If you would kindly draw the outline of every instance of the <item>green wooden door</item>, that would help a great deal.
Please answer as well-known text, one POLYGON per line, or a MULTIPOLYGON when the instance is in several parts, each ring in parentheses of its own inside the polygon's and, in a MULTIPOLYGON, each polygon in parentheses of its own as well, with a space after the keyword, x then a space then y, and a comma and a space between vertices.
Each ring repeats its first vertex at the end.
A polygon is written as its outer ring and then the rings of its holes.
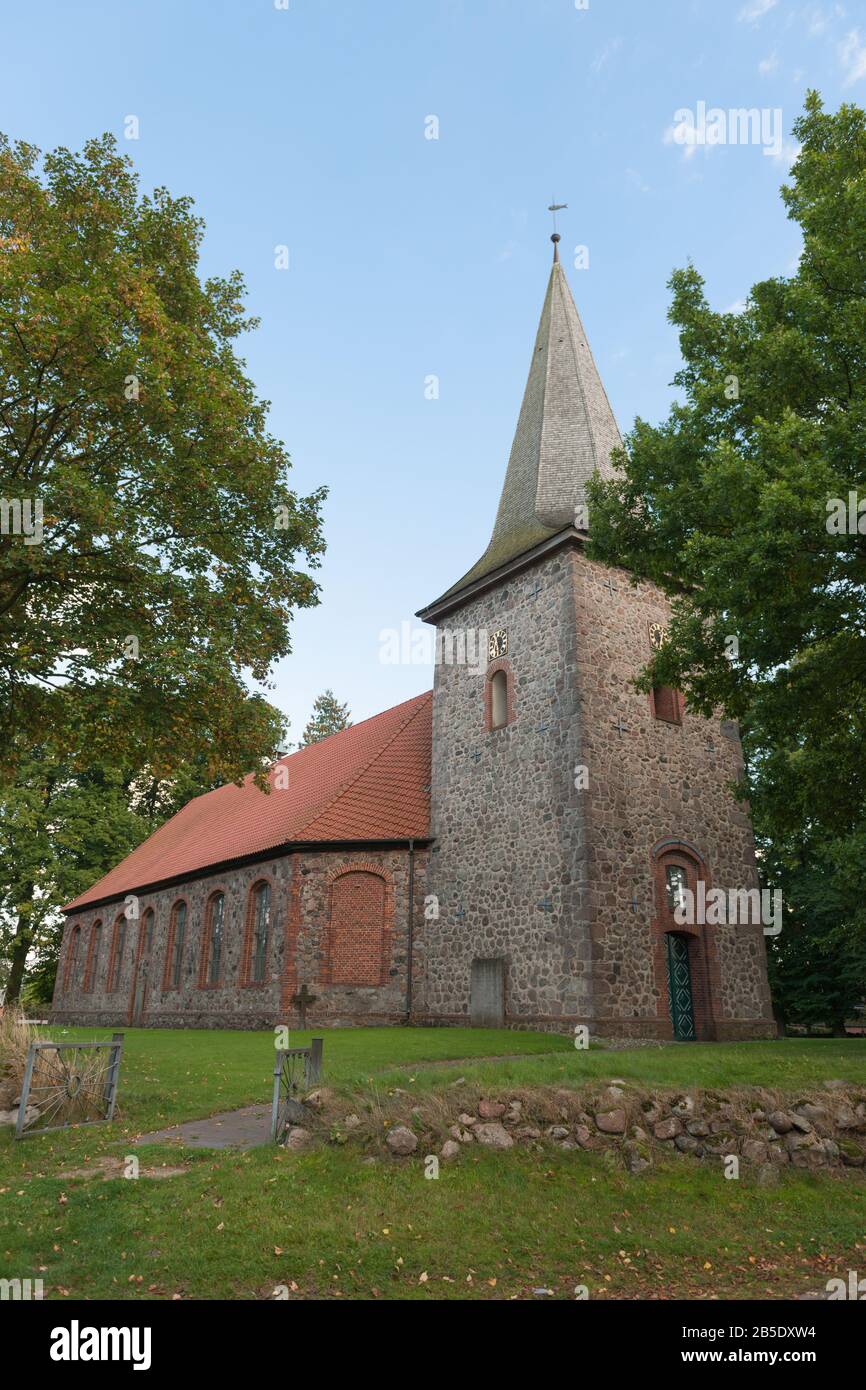
POLYGON ((667 933, 668 978, 670 1005, 674 1036, 678 1040, 695 1040, 694 1015, 687 939, 675 933, 667 933))

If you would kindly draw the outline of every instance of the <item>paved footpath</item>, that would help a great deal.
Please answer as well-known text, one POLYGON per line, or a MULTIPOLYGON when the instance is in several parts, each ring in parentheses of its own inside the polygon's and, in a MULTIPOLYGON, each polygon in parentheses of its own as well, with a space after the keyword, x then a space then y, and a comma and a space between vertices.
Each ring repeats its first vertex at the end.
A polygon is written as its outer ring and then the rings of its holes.
POLYGON ((246 1107, 235 1111, 218 1114, 199 1120, 188 1122, 166 1129, 141 1135, 135 1140, 135 1144, 176 1143, 182 1147, 223 1149, 232 1147, 247 1149, 270 1143, 272 1106, 265 1104, 246 1107))

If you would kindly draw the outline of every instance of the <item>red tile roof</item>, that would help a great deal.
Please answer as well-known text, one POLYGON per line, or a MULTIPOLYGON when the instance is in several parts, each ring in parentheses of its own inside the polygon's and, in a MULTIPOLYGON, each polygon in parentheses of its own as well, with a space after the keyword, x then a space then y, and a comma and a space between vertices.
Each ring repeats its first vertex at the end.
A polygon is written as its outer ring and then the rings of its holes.
POLYGON ((272 771, 270 794, 260 791, 249 776, 241 786, 229 784, 192 800, 97 883, 66 906, 66 912, 121 896, 171 879, 271 849, 297 843, 424 839, 429 837, 429 787, 431 772, 431 729, 432 693, 428 692, 285 757, 274 766, 288 771, 288 786, 277 789, 272 771))

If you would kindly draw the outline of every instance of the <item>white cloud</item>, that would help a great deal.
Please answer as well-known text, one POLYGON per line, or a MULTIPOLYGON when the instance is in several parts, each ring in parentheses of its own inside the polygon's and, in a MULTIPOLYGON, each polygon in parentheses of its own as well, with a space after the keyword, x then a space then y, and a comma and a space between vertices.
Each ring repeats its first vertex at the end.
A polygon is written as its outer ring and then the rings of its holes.
POLYGON ((778 54, 774 51, 765 58, 760 61, 758 67, 759 74, 766 76, 774 73, 778 70, 779 64, 778 54))
POLYGON ((723 312, 730 314, 734 314, 738 315, 743 313, 747 306, 747 300, 740 298, 726 308, 723 312))
POLYGON ((737 16, 739 22, 749 22, 754 23, 758 21, 772 8, 777 4, 779 0, 748 0, 737 16))
POLYGON ((855 29, 849 32, 840 47, 840 59, 844 74, 844 85, 848 86, 859 80, 866 78, 866 44, 861 41, 859 31, 855 29))

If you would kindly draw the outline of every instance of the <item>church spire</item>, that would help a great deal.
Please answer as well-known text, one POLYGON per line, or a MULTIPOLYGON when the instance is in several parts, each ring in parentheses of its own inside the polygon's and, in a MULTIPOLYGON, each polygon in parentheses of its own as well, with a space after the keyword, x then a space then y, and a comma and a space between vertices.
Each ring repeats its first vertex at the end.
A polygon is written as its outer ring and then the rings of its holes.
POLYGON ((622 441, 558 254, 559 234, 553 233, 554 257, 523 399, 491 540, 483 557, 447 594, 451 595, 569 527, 585 528, 586 484, 597 468, 602 478, 614 476, 609 454, 622 441))

